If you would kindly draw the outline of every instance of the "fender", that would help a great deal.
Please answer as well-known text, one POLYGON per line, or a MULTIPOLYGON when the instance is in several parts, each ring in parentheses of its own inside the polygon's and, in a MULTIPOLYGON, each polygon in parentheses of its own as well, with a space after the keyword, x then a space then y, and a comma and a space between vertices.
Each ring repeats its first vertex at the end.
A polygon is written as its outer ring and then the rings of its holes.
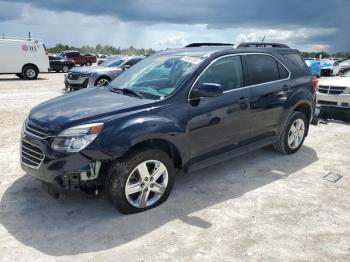
POLYGON ((101 143, 106 152, 114 158, 119 158, 124 156, 133 146, 151 139, 161 139, 174 145, 177 149, 184 160, 188 158, 189 147, 187 131, 187 122, 180 123, 162 116, 140 116, 136 118, 129 119, 123 123, 119 123, 115 125, 108 127, 108 132, 106 132, 105 138, 101 143))

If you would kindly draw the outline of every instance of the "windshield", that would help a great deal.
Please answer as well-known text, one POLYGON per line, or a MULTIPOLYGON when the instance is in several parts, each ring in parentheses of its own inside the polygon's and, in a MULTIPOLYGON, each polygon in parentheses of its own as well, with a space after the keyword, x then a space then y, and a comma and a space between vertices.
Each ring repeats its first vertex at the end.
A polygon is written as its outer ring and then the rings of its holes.
POLYGON ((111 82, 111 87, 121 89, 129 89, 137 92, 147 99, 163 99, 171 94, 180 86, 181 82, 194 72, 194 71, 203 60, 202 58, 188 56, 154 55, 143 60, 132 67, 111 82))
POLYGON ((107 60, 104 62, 100 64, 100 66, 109 67, 117 67, 122 64, 125 60, 126 59, 122 59, 118 58, 120 59, 111 59, 107 60))

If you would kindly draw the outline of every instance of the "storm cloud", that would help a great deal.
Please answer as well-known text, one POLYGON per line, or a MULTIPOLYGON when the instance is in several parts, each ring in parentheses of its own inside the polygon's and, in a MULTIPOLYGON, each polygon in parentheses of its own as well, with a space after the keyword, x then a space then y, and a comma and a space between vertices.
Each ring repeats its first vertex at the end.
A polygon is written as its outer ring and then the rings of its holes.
MULTIPOLYGON (((115 1, 111 0, 97 1, 90 0, 80 1, 71 1, 67 0, 57 1, 37 0, 27 1, 15 0, 10 3, 20 3, 30 5, 39 9, 45 9, 55 13, 72 12, 90 16, 104 16, 117 19, 117 21, 135 23, 145 26, 160 24, 193 25, 205 25, 208 30, 223 30, 227 28, 239 30, 242 39, 245 35, 253 38, 254 32, 270 32, 274 29, 278 40, 278 33, 295 32, 299 33, 299 38, 291 36, 286 40, 300 44, 304 42, 308 44, 328 45, 335 49, 349 50, 350 34, 348 27, 350 20, 350 0, 290 0, 286 1, 278 0, 263 1, 259 0, 179 0, 175 1, 151 0, 115 1)), ((13 14, 9 17, 3 11, 5 2, 0 2, 0 20, 14 19, 13 14)))

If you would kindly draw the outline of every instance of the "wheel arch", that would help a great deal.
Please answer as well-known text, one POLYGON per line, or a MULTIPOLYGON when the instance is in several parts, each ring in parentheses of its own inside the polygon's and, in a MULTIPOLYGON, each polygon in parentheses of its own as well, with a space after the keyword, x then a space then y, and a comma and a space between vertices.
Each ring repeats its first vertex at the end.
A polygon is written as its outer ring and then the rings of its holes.
POLYGON ((39 69, 35 64, 31 63, 25 63, 27 64, 23 65, 21 73, 23 73, 24 68, 28 66, 32 66, 36 68, 37 72, 40 73, 40 70, 39 69))
POLYGON ((311 123, 312 113, 312 103, 308 100, 302 100, 293 106, 288 115, 287 121, 288 120, 293 112, 299 112, 303 113, 306 117, 308 122, 306 126, 306 131, 305 138, 308 134, 309 128, 310 121, 311 123))
POLYGON ((129 152, 139 150, 148 149, 146 148, 158 149, 166 153, 172 160, 175 168, 182 168, 182 158, 179 150, 175 144, 163 138, 152 138, 137 142, 133 145, 126 151, 124 155, 127 155, 129 152))

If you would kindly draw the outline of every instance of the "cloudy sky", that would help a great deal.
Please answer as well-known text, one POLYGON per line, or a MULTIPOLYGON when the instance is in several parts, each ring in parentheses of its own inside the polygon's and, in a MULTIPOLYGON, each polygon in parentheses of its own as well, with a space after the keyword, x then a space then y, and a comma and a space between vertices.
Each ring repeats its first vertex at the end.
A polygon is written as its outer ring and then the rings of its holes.
POLYGON ((94 46, 98 43, 124 47, 131 46, 159 49, 181 47, 190 42, 228 42, 235 43, 243 41, 261 41, 265 35, 267 41, 277 41, 286 43, 293 47, 306 51, 350 51, 350 0, 196 0, 126 0, 122 1, 114 0, 34 0, 28 1, 14 0, 4 1, 0 0, 0 32, 8 36, 26 36, 30 30, 34 37, 43 38, 48 46, 53 46, 58 42, 79 46, 86 44, 94 46))

